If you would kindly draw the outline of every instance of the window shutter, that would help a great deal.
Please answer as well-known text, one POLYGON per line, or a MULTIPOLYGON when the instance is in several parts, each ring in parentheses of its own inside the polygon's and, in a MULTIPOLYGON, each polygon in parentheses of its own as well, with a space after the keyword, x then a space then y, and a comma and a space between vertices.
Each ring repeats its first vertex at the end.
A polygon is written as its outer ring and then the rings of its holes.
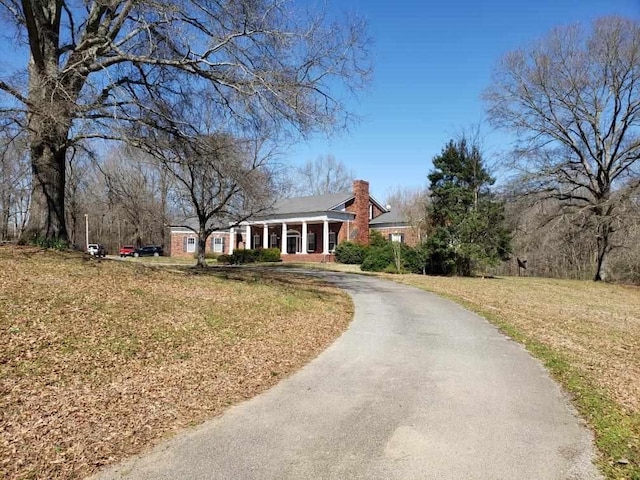
POLYGON ((388 234, 388 239, 389 241, 393 241, 393 237, 392 234, 388 234))
POLYGON ((211 235, 210 242, 210 249, 212 252, 215 251, 215 238, 212 236, 211 235))
POLYGON ((400 234, 400 243, 404 243, 404 234, 400 234))
POLYGON ((187 236, 184 236, 183 239, 183 252, 187 252, 187 240, 188 242, 187 236))

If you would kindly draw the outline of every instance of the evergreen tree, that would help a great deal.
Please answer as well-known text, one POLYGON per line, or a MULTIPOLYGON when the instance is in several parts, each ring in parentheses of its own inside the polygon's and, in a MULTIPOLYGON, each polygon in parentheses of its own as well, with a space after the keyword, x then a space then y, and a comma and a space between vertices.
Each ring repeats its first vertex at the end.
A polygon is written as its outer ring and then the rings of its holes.
POLYGON ((432 231, 427 242, 428 252, 427 269, 429 273, 470 276, 477 267, 495 264, 500 260, 506 259, 511 250, 510 243, 510 236, 504 225, 504 206, 491 192, 490 188, 495 181, 485 167, 478 147, 463 139, 457 142, 451 141, 446 145, 441 154, 433 159, 434 170, 428 175, 431 192, 431 203, 429 209, 429 215, 432 231))

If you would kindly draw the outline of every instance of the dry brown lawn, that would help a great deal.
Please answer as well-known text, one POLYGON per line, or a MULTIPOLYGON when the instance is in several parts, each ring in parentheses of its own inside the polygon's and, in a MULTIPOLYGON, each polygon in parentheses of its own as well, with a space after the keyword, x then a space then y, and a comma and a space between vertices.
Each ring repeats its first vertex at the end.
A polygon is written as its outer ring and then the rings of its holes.
POLYGON ((102 466, 143 450, 180 428, 193 425, 221 412, 225 407, 263 391, 314 357, 342 332, 352 317, 353 307, 347 296, 335 289, 289 273, 266 273, 229 269, 211 269, 205 275, 191 270, 149 268, 127 262, 99 261, 80 254, 59 253, 32 248, 0 247, 0 479, 36 479, 82 478, 102 466))
POLYGON ((640 413, 640 288, 595 282, 517 277, 489 278, 461 278, 402 275, 392 276, 394 280, 424 288, 437 293, 456 297, 489 313, 505 320, 527 336, 563 354, 598 386, 608 392, 613 399, 631 413, 640 413))

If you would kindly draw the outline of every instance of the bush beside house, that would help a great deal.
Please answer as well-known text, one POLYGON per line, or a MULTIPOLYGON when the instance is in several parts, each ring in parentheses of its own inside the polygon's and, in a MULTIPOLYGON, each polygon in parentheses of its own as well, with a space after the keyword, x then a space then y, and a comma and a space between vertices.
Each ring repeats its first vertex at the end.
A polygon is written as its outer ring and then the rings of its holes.
POLYGON ((336 261, 345 264, 361 264, 363 261, 369 246, 362 245, 358 243, 347 241, 337 245, 334 252, 336 261))
POLYGON ((268 263, 281 261, 281 251, 277 248, 263 248, 259 249, 240 249, 236 250, 230 255, 219 255, 217 258, 217 262, 221 264, 231 264, 238 265, 250 263, 263 262, 268 263))

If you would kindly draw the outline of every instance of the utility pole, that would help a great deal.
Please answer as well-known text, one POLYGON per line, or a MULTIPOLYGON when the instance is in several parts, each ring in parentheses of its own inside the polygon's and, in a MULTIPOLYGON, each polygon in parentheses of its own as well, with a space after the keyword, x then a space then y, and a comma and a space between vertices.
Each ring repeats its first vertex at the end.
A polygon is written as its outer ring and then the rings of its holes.
POLYGON ((84 250, 88 251, 89 239, 89 231, 88 214, 85 214, 85 225, 86 243, 86 249, 84 250))

